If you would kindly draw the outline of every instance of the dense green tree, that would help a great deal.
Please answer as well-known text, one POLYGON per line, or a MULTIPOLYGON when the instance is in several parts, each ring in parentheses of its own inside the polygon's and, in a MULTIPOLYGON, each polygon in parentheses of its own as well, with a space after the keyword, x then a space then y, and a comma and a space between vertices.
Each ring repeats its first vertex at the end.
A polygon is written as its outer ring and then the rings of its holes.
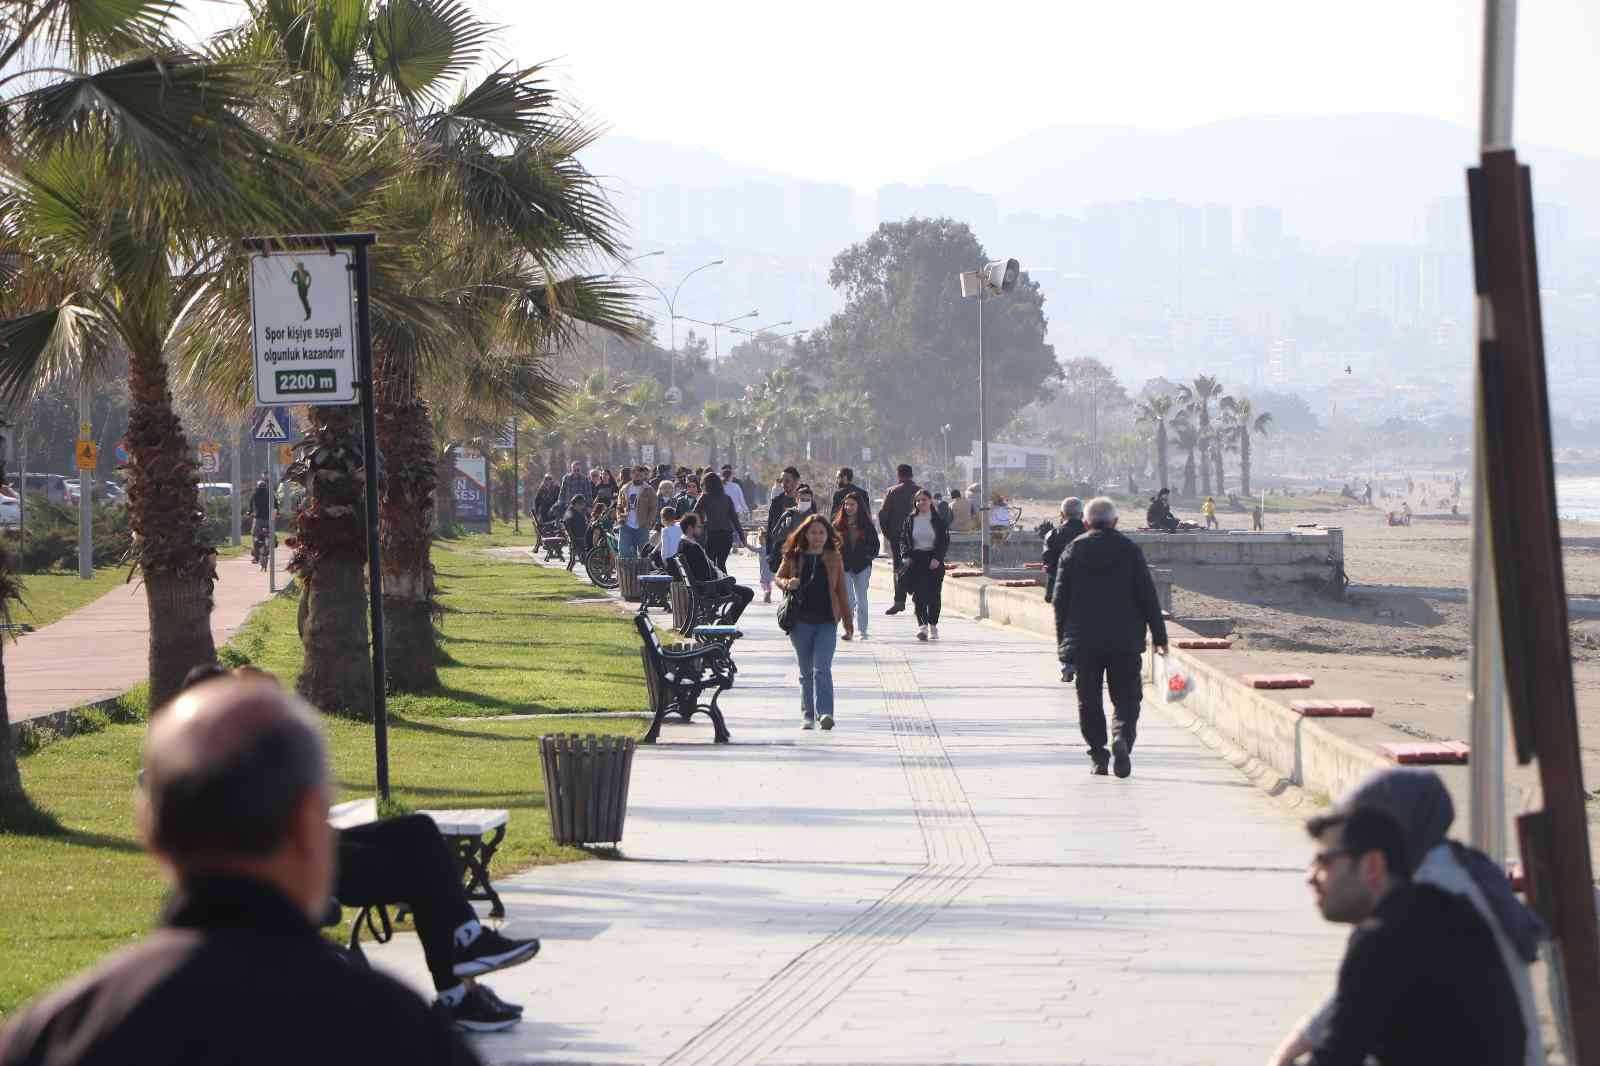
MULTIPOLYGON (((866 240, 844 250, 833 261, 828 281, 847 300, 845 309, 831 319, 818 344, 810 347, 807 373, 833 391, 852 391, 873 396, 881 443, 889 448, 921 447, 930 453, 939 446, 942 425, 950 424, 952 441, 966 441, 977 437, 977 301, 960 297, 958 274, 981 266, 988 256, 967 225, 947 219, 914 219, 882 225, 866 240)), ((1024 273, 1014 292, 984 301, 983 326, 992 432, 1007 423, 1020 409, 1049 391, 1062 375, 1051 346, 1045 342, 1046 323, 1040 287, 1024 273)))

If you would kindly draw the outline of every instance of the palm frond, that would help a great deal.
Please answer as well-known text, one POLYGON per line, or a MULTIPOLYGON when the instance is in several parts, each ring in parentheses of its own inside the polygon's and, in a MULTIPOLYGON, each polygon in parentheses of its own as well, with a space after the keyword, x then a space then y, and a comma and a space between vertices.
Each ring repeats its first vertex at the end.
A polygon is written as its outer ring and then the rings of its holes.
POLYGON ((371 25, 369 44, 371 59, 380 84, 390 87, 410 107, 438 97, 452 80, 463 75, 479 62, 485 44, 495 30, 477 18, 468 5, 460 0, 390 0, 377 10, 371 25))
POLYGON ((449 107, 425 117, 421 123, 423 134, 440 145, 451 145, 463 137, 478 133, 513 139, 553 136, 562 129, 561 121, 551 120, 550 111, 556 96, 538 76, 543 69, 537 66, 518 70, 503 67, 494 71, 449 107))
POLYGON ((94 362, 94 349, 104 350, 104 332, 100 316, 91 308, 70 302, 0 322, 0 400, 9 405, 23 402, 35 392, 68 372, 94 362))

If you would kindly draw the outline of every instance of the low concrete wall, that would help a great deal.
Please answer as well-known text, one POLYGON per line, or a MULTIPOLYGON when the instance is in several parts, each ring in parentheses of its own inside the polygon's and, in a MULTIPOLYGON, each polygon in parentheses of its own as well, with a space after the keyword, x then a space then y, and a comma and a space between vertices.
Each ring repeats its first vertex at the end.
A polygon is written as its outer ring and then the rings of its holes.
MULTIPOLYGON (((1316 798, 1337 796, 1374 769, 1391 766, 1387 759, 1371 748, 1338 735, 1317 719, 1307 719, 1244 683, 1203 652, 1171 648, 1164 673, 1180 672, 1188 682, 1183 698, 1168 704, 1166 692, 1159 684, 1147 697, 1172 710, 1177 718, 1194 720, 1229 746, 1262 765, 1245 770, 1270 790, 1285 783, 1309 792, 1316 798), (1262 780, 1262 769, 1269 770, 1275 780, 1262 780)), ((981 578, 946 578, 942 601, 946 612, 1011 626, 1053 641, 1055 637, 1053 606, 1044 602, 1038 588, 1011 588, 985 584, 981 578)), ((874 569, 871 586, 877 595, 892 596, 892 577, 886 561, 880 560, 874 569)), ((1169 621, 1169 638, 1174 641, 1195 634, 1169 621)), ((1153 651, 1147 655, 1147 677, 1158 679, 1153 651)))
MULTIPOLYGON (((1217 732, 1231 744, 1272 769, 1284 782, 1324 797, 1338 796, 1372 770, 1393 765, 1375 750, 1339 736, 1317 719, 1304 717, 1245 684, 1239 678, 1206 661, 1204 652, 1171 648, 1166 671, 1181 673, 1189 683, 1177 706, 1217 732)), ((1152 697, 1165 703, 1168 695, 1159 687, 1152 697)), ((1171 639, 1177 640, 1182 627, 1172 626, 1171 639)))
POLYGON ((1344 558, 1342 528, 1262 532, 1231 531, 1227 532, 1163 533, 1133 532, 1126 534, 1140 546, 1151 565, 1205 565, 1258 567, 1310 563, 1327 564, 1342 563, 1344 558))

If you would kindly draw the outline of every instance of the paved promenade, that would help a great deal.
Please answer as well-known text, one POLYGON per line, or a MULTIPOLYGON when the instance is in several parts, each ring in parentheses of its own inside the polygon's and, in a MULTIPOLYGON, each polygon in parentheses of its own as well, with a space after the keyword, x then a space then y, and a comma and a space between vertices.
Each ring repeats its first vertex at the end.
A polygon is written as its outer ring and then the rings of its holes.
MULTIPOLYGON (((4 648, 5 681, 10 721, 15 723, 115 697, 148 677, 148 614, 144 584, 136 578, 55 623, 23 636, 4 648)), ((246 619, 253 608, 269 597, 265 573, 246 556, 219 561, 212 617, 213 636, 219 648, 246 619)), ((280 565, 288 555, 280 552, 280 565)))
MULTIPOLYGON (((713 748, 708 725, 674 726, 636 758, 623 852, 629 860, 539 868, 502 884, 511 934, 542 936, 545 950, 535 962, 490 979, 497 992, 528 1007, 524 1024, 476 1043, 494 1063, 1260 1063, 1288 1025, 1330 989, 1346 931, 1321 922, 1302 880, 1309 842, 1295 819, 1147 701, 1131 779, 1091 778, 1048 641, 947 616, 941 644, 919 645, 909 614, 886 619, 875 604, 870 643, 841 644, 835 667, 838 727, 831 733, 801 732, 792 654, 768 607, 756 602, 742 621, 739 683, 723 700, 734 744, 713 748)), ((427 978, 414 937, 400 937, 373 958, 428 991, 427 978)), ((734 569, 753 585, 753 564, 743 555, 734 569)))

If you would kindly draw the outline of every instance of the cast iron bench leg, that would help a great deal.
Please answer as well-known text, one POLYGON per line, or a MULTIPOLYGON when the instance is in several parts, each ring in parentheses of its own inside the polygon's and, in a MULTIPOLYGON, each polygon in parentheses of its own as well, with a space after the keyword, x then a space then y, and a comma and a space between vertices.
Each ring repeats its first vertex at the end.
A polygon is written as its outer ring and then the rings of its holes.
POLYGON ((488 840, 478 836, 456 836, 451 839, 465 868, 466 878, 465 892, 469 900, 485 901, 491 904, 490 917, 505 918, 506 912, 503 904, 491 883, 488 867, 506 832, 506 826, 502 825, 495 828, 488 840))

